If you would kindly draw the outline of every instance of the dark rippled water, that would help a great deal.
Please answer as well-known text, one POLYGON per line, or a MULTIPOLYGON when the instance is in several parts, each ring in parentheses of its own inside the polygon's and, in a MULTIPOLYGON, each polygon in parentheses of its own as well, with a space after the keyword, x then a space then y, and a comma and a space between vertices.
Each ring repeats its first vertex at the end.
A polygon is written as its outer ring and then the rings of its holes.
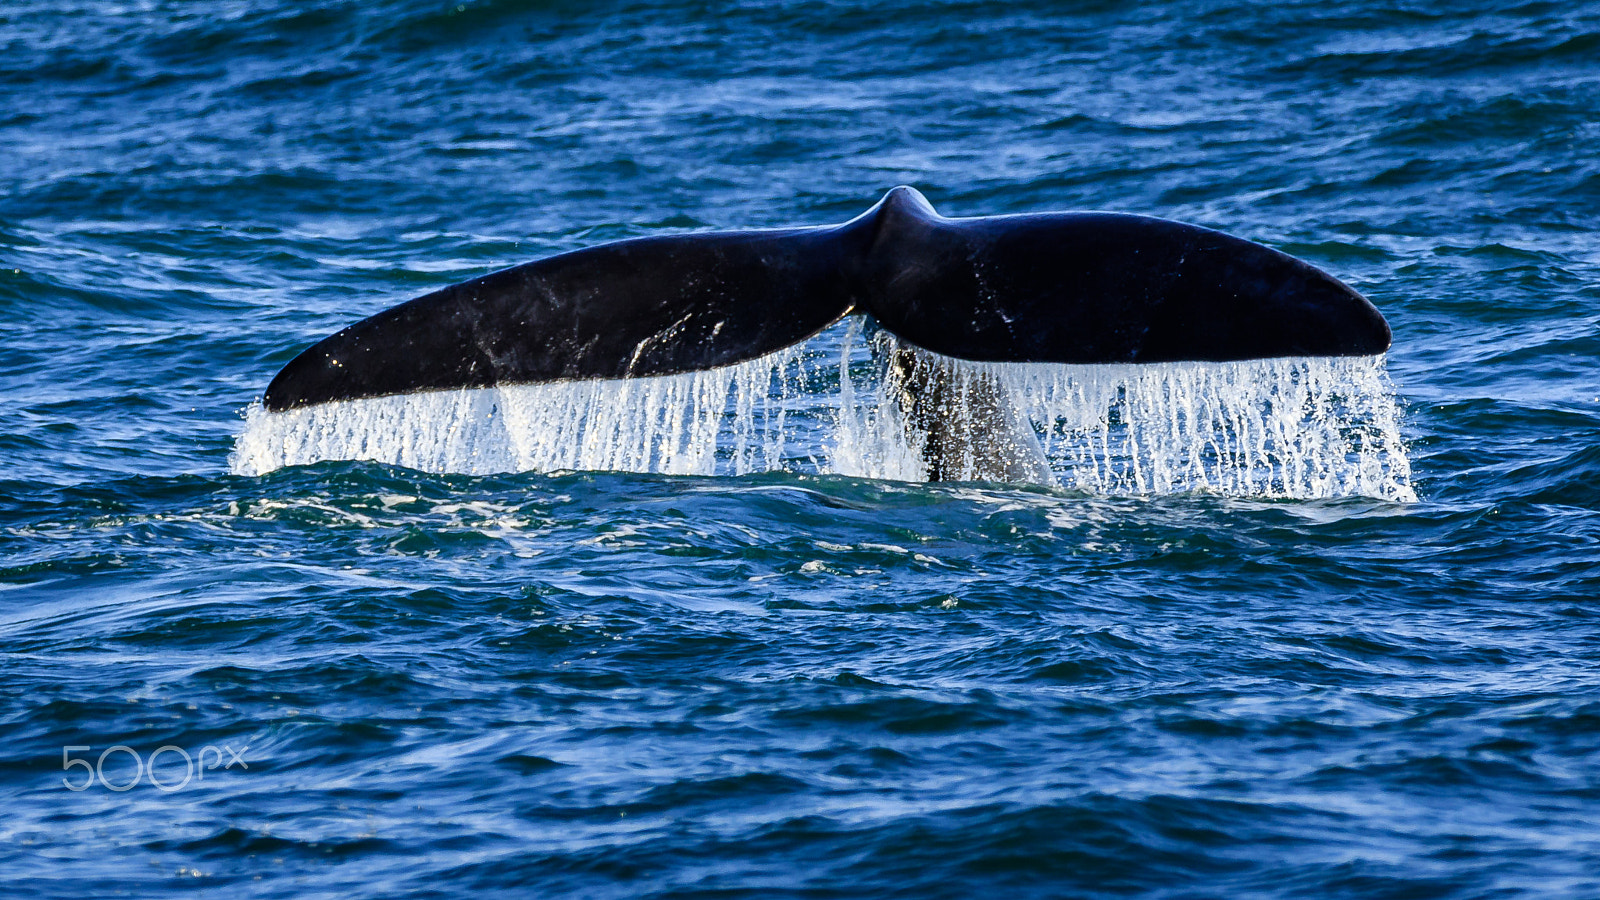
POLYGON ((0 11, 0 879, 8 896, 734 896, 1593 897, 1600 894, 1600 13, 1595 2, 684 4, 283 0, 253 3, 14 3, 0 11), (681 230, 841 221, 897 183, 915 184, 952 215, 1090 207, 1155 214, 1222 228, 1313 260, 1369 294, 1389 317, 1419 503, 1133 497, 786 474, 714 479, 589 472, 471 478, 333 461, 254 478, 227 474, 240 412, 297 350, 360 315, 489 269, 608 239, 681 230))

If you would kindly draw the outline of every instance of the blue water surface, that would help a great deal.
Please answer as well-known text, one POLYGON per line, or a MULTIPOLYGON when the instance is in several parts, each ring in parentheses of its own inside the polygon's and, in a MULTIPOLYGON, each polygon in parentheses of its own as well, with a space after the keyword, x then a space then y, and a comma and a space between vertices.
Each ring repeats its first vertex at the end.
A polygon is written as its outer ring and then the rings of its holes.
POLYGON ((1597 2, 1168 2, 718 3, 353 0, 40 0, 0 8, 0 848, 7 896, 426 897, 1600 897, 1600 25, 1597 2), (1107 208, 1219 227, 1313 261, 1369 295, 1394 325, 1389 369, 1403 399, 1419 503, 1099 496, 994 485, 925 485, 809 474, 708 478, 593 472, 463 477, 336 461, 249 478, 227 474, 241 409, 309 342, 395 302, 503 266, 612 239, 701 229, 843 222, 897 183, 915 184, 949 215, 1107 208))

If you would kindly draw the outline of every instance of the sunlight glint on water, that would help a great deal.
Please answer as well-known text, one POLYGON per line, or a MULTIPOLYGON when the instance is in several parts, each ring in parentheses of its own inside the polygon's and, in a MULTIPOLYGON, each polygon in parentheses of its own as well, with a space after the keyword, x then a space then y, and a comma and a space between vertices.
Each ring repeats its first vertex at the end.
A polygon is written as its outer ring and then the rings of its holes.
MULTIPOLYGON (((735 366, 679 375, 438 392, 334 403, 274 415, 252 406, 231 460, 234 473, 254 475, 329 459, 368 459, 426 471, 483 474, 514 471, 613 470, 688 475, 734 475, 783 469, 901 480, 925 478, 917 437, 906 433, 899 402, 881 376, 883 352, 894 345, 880 336, 861 367, 854 327, 843 338, 838 375, 820 387, 813 378, 820 356, 797 347, 735 366)), ((1398 408, 1380 358, 1280 359, 1242 362, 1141 365, 1073 365, 970 362, 935 356, 935 368, 963 394, 979 378, 1001 386, 1032 423, 1061 485, 1094 494, 1137 495, 1203 491, 1233 496, 1304 498, 1363 496, 1399 501, 1416 500, 1398 424, 1398 408)), ((974 445, 985 440, 990 427, 958 409, 948 411, 974 445)))

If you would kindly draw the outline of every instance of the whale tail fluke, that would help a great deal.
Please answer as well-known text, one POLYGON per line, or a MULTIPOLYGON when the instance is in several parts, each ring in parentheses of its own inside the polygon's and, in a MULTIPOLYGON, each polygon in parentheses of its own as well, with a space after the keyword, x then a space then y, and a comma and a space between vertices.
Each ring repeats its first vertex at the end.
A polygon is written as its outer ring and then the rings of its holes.
POLYGON ((1126 363, 1382 354, 1389 346, 1390 329, 1377 309, 1358 293, 1315 267, 1264 246, 1204 228, 1149 217, 1104 213, 1059 213, 955 219, 940 217, 916 190, 900 186, 863 215, 842 225, 633 239, 563 254, 448 287, 364 319, 306 349, 279 372, 266 390, 265 407, 274 412, 327 402, 427 391, 572 380, 664 375, 728 365, 765 355, 809 338, 849 312, 871 314, 881 326, 910 344, 951 357, 988 362, 1126 363))

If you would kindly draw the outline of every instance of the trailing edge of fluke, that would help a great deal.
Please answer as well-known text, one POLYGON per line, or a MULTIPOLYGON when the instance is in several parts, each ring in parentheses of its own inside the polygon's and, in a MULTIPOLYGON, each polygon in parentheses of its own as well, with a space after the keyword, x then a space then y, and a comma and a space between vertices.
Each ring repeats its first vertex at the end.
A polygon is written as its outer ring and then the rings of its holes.
POLYGON ((273 379, 263 401, 270 412, 334 401, 439 390, 571 380, 668 375, 744 362, 805 340, 849 313, 864 313, 911 345, 975 362, 1132 363, 1381 354, 1390 346, 1390 329, 1379 311, 1360 294, 1317 268, 1273 249, 1209 229, 1143 216, 1092 212, 944 218, 917 190, 895 187, 869 211, 842 225, 640 238, 596 246, 513 267, 419 297, 351 325, 302 352, 273 379))

